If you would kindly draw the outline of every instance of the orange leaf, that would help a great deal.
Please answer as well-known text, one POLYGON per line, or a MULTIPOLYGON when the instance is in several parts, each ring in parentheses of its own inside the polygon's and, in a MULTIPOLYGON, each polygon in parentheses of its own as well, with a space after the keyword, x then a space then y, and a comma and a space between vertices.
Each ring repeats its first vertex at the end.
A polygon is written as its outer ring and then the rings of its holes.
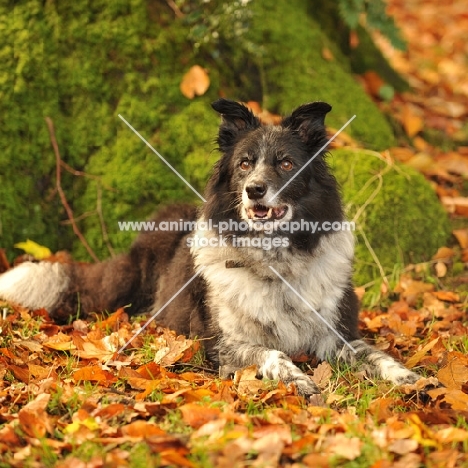
POLYGON ((106 329, 108 328, 113 330, 115 326, 116 325, 120 323, 118 322, 128 322, 128 316, 125 312, 125 311, 124 307, 120 308, 106 319, 101 322, 97 322, 96 326, 102 329, 106 329))
POLYGON ((218 419, 222 411, 218 408, 205 407, 195 403, 188 403, 178 408, 182 413, 183 421, 194 428, 198 428, 210 421, 218 419))
POLYGON ((192 99, 196 96, 202 96, 208 89, 210 84, 210 80, 206 70, 198 65, 193 65, 190 69, 183 77, 180 85, 180 89, 183 95, 189 99, 192 99))
POLYGON ((441 369, 437 372, 437 377, 446 388, 460 390, 463 383, 468 382, 468 356, 458 352, 450 352, 447 357, 448 363, 441 369))
POLYGON ((322 56, 325 60, 329 61, 333 61, 334 60, 334 56, 331 50, 327 47, 323 47, 322 50, 322 56))
POLYGON ((432 260, 440 260, 444 261, 445 260, 449 260, 453 257, 455 256, 455 252, 453 249, 446 247, 440 247, 437 252, 432 258, 432 260))
POLYGON ((459 229, 455 230, 452 232, 453 234, 456 238, 461 248, 464 249, 468 248, 468 229, 466 228, 464 229, 459 229))
POLYGON ((165 431, 153 424, 146 421, 138 420, 121 428, 122 434, 132 438, 138 438, 142 439, 147 437, 165 435, 165 431))
POLYGON ((71 342, 72 338, 71 337, 60 332, 56 335, 51 337, 45 342, 44 341, 43 346, 57 350, 66 351, 73 350, 77 347, 71 342))
POLYGON ((410 369, 417 365, 420 361, 426 354, 429 351, 436 345, 439 340, 439 337, 438 337, 427 344, 419 351, 415 353, 406 361, 405 366, 410 369))
POLYGON ((433 293, 434 296, 441 301, 450 302, 459 302, 460 298, 460 297, 457 293, 449 291, 437 291, 433 293))
POLYGON ((49 417, 46 411, 46 408, 50 399, 50 394, 43 393, 38 395, 35 399, 26 405, 20 410, 18 415, 20 424, 25 433, 32 437, 44 437, 48 433, 52 433, 53 427, 49 417))
POLYGON ((402 120, 403 126, 406 132, 409 137, 413 137, 422 130, 424 125, 422 118, 417 115, 411 105, 405 105, 403 109, 402 120))
POLYGON ((78 369, 74 372, 73 376, 74 382, 83 381, 94 381, 98 382, 103 385, 110 385, 118 380, 118 379, 109 372, 104 370, 97 366, 89 366, 78 369))

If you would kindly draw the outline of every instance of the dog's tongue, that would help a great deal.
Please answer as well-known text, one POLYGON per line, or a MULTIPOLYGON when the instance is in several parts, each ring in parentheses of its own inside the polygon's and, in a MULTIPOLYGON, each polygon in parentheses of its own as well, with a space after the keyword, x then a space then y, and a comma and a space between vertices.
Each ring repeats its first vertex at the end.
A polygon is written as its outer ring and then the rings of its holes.
POLYGON ((254 219, 252 218, 261 219, 279 219, 283 217, 285 213, 285 207, 271 207, 269 208, 262 205, 257 205, 253 208, 250 208, 248 211, 249 218, 254 219))
POLYGON ((253 210, 254 216, 258 218, 263 218, 268 216, 268 211, 270 210, 266 207, 259 205, 258 205, 253 208, 253 210))

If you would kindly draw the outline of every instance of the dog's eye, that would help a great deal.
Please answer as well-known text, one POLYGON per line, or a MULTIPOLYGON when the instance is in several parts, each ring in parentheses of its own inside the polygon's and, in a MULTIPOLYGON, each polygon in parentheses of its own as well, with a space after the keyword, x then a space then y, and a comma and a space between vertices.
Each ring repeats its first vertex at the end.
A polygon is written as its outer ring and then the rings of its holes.
POLYGON ((292 170, 293 166, 292 162, 288 160, 282 160, 280 164, 281 169, 288 171, 292 170))
POLYGON ((251 162, 248 160, 243 160, 240 164, 240 168, 245 171, 251 168, 251 162))

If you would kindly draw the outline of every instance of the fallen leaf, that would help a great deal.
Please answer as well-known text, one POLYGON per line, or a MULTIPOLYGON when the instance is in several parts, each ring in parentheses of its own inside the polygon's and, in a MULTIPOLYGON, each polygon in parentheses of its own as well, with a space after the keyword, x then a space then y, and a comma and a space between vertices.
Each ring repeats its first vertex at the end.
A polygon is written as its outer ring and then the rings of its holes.
POLYGON ((49 337, 43 344, 43 346, 53 349, 62 351, 66 351, 75 350, 76 348, 75 344, 72 342, 72 338, 68 335, 61 332, 57 333, 59 334, 49 337))
POLYGON ((440 247, 436 253, 432 258, 432 260, 437 260, 444 261, 452 259, 456 254, 456 253, 453 249, 446 247, 440 247))
POLYGON ((402 116, 401 115, 403 126, 407 134, 410 138, 413 137, 423 129, 423 119, 417 114, 415 110, 412 106, 408 104, 404 106, 402 116))
POLYGON ((429 351, 438 343, 439 339, 439 337, 438 337, 433 340, 427 344, 420 350, 418 351, 414 354, 406 361, 405 366, 409 369, 411 369, 419 363, 420 361, 427 353, 429 351))
POLYGON ((110 372, 102 369, 98 366, 87 366, 81 368, 77 370, 73 373, 73 378, 75 382, 84 381, 94 381, 98 382, 102 385, 106 385, 108 386, 117 381, 117 377, 116 377, 110 372))
POLYGON ((26 253, 33 256, 36 260, 42 260, 53 255, 49 248, 43 246, 27 238, 27 241, 14 244, 14 248, 22 249, 26 253))
POLYGON ((196 403, 189 403, 179 407, 180 412, 181 411, 184 422, 190 426, 196 429, 211 421, 218 419, 222 411, 218 408, 208 407, 202 406, 196 403))
POLYGON ((239 395, 252 396, 258 395, 259 391, 261 391, 264 387, 263 381, 256 378, 257 372, 257 367, 258 366, 254 365, 249 367, 236 371, 234 378, 234 383, 237 384, 237 391, 239 395))
POLYGON ((466 229, 459 229, 455 230, 452 232, 453 234, 456 238, 459 244, 462 249, 467 249, 468 247, 468 228, 464 228, 466 229))
POLYGON ((438 278, 442 278, 446 276, 447 270, 447 266, 442 262, 437 262, 435 265, 435 269, 436 275, 438 278))
POLYGON ((419 445, 417 441, 413 439, 398 439, 388 444, 388 448, 390 451, 399 455, 403 455, 408 453, 413 452, 417 449, 419 445))
POLYGON ((327 439, 326 444, 325 450, 329 453, 339 456, 348 460, 353 460, 361 455, 363 443, 359 438, 355 437, 347 437, 343 434, 338 434, 334 436, 327 439))
POLYGON ((324 389, 329 383, 333 373, 331 366, 326 362, 321 362, 314 370, 314 372, 311 378, 316 384, 319 388, 324 389))
POLYGON ((53 433, 53 426, 49 416, 46 411, 47 406, 50 400, 51 395, 44 393, 36 396, 35 399, 27 404, 19 411, 18 416, 19 422, 23 431, 31 437, 42 438, 48 433, 53 433))
POLYGON ((183 95, 189 99, 192 99, 196 96, 202 96, 208 89, 210 85, 210 80, 207 71, 203 68, 198 65, 193 65, 189 70, 183 77, 180 85, 180 89, 183 95))
POLYGON ((327 47, 323 47, 322 50, 322 56, 325 60, 329 61, 333 61, 334 60, 334 56, 330 49, 327 47))
POLYGON ((447 354, 447 364, 437 372, 437 377, 442 384, 447 388, 460 390, 463 383, 468 382, 468 356, 454 351, 447 354))

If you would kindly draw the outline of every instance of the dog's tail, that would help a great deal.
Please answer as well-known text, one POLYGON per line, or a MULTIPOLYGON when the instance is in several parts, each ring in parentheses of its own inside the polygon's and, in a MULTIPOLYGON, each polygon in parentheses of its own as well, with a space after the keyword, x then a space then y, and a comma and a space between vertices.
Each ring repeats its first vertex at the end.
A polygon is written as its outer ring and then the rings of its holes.
MULTIPOLYGON (((132 299, 139 298, 139 302, 143 302, 144 297, 138 291, 142 285, 136 268, 132 264, 130 255, 123 255, 105 262, 94 264, 70 263, 71 264, 52 263, 45 261, 37 263, 25 262, 0 276, 0 298, 19 304, 31 309, 44 308, 48 310, 52 318, 62 323, 66 322, 72 317, 78 317, 84 318, 92 312, 105 311, 113 311, 117 308, 131 303, 131 309, 142 308, 143 304, 132 303, 132 299)), ((151 304, 152 290, 147 299, 151 304)))
MULTIPOLYGON (((56 322, 66 323, 74 317, 86 318, 90 313, 106 311, 112 312, 120 307, 128 306, 128 313, 143 312, 151 307, 155 300, 155 295, 160 273, 165 271, 186 232, 182 230, 175 232, 144 232, 138 237, 128 253, 100 263, 93 264, 73 263, 65 264, 43 261, 38 263, 26 262, 0 275, 0 298, 33 309, 45 308, 56 322)), ((165 220, 195 220, 195 210, 194 206, 176 205, 163 208, 154 219, 156 223, 165 220)))

